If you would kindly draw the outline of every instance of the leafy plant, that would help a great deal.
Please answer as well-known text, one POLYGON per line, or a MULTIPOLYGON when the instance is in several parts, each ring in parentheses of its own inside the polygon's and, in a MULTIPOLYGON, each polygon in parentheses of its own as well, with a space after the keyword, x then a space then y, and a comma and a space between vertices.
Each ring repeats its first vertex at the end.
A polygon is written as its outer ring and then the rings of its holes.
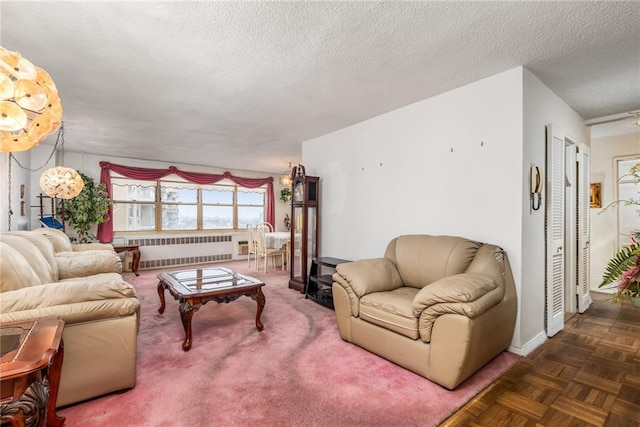
POLYGON ((280 193, 280 200, 286 203, 287 202, 291 199, 291 192, 290 188, 286 187, 282 189, 280 193))
POLYGON ((109 198, 104 184, 96 184, 92 178, 80 172, 79 173, 84 182, 84 187, 80 194, 74 198, 69 200, 65 200, 62 211, 65 222, 76 231, 80 243, 96 242, 96 236, 91 233, 92 226, 103 223, 108 209, 113 203, 109 198))
POLYGON ((640 231, 633 232, 632 242, 629 246, 623 247, 608 263, 606 267, 602 282, 599 286, 599 289, 613 284, 611 287, 615 288, 615 293, 613 297, 613 302, 620 302, 621 297, 634 298, 640 298, 640 246, 638 242, 640 239, 640 231))

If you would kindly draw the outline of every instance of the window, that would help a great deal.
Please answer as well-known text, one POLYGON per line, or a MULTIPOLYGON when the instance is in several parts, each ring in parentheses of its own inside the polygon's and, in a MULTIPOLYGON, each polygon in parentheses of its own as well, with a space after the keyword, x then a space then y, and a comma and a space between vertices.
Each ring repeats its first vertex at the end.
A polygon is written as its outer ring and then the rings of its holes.
POLYGON ((113 217, 114 231, 152 231, 156 229, 155 211, 156 209, 156 184, 152 181, 143 181, 133 180, 121 177, 112 177, 112 199, 117 202, 113 205, 113 217))
POLYGON ((237 193, 238 225, 239 228, 246 228, 247 224, 256 225, 265 221, 265 191, 256 191, 256 189, 247 189, 239 188, 237 193))
POLYGON ((184 231, 207 230, 239 230, 245 228, 247 224, 257 224, 265 221, 266 189, 262 187, 254 189, 241 187, 228 180, 212 185, 202 185, 190 183, 178 178, 163 179, 155 181, 145 181, 129 179, 112 172, 112 198, 116 202, 113 207, 114 232, 139 231, 184 231))
POLYGON ((184 182, 168 181, 159 181, 160 185, 160 196, 161 230, 198 230, 198 185, 184 182))

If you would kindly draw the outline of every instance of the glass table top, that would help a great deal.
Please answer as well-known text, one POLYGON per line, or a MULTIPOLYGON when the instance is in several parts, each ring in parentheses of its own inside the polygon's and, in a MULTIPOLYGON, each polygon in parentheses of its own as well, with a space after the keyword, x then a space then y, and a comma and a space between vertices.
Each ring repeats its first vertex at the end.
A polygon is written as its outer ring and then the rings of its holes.
POLYGON ((169 277, 174 285, 178 284, 188 292, 193 293, 198 293, 210 291, 222 290, 230 288, 241 288, 247 286, 254 286, 263 283, 257 279, 239 274, 230 269, 221 267, 212 267, 214 268, 193 269, 161 274, 169 277))

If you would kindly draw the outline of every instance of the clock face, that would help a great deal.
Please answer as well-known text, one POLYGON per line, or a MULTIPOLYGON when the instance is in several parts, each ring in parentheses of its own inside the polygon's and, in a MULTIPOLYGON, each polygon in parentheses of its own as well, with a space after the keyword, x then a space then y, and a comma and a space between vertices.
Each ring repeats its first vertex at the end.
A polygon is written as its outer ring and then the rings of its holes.
POLYGON ((299 202, 304 200, 304 187, 303 183, 299 182, 295 185, 293 192, 293 200, 299 202))

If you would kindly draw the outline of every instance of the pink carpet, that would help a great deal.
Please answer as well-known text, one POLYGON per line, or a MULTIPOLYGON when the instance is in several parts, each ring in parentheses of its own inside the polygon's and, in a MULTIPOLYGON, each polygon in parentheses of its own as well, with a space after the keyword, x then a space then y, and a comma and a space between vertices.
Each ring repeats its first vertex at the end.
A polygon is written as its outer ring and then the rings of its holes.
POLYGON ((259 333, 254 326, 256 303, 246 296, 228 304, 207 303, 193 317, 193 345, 188 353, 181 349, 184 333, 178 312, 178 303, 167 293, 167 307, 163 315, 158 314, 159 301, 156 290, 158 270, 141 272, 139 278, 128 272, 124 278, 136 287, 141 304, 141 328, 139 332, 137 386, 125 393, 109 395, 59 410, 59 414, 66 417, 66 427, 151 426, 428 426, 436 425, 460 407, 519 359, 506 351, 452 392, 339 338, 333 312, 288 287, 288 273, 270 269, 266 275, 246 266, 246 262, 218 263, 263 280, 266 305, 261 318, 265 329, 259 333))

